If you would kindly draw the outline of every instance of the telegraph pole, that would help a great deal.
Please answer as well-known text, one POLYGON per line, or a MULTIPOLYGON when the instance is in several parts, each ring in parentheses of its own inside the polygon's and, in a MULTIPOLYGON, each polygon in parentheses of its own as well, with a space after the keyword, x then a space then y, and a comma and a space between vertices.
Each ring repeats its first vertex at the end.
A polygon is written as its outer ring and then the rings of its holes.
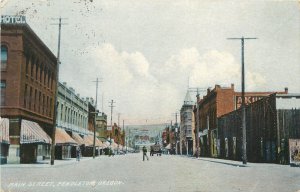
POLYGON ((112 117, 113 111, 113 107, 116 107, 112 105, 114 104, 114 102, 112 99, 111 102, 108 103, 112 104, 108 107, 111 107, 111 125, 110 132, 111 130, 110 135, 110 145, 111 147, 111 143, 112 131, 112 117))
POLYGON ((178 142, 177 144, 178 140, 178 124, 177 120, 178 112, 176 112, 172 114, 175 115, 175 145, 176 143, 175 148, 175 152, 177 156, 178 153, 178 142))
POLYGON ((241 54, 242 74, 241 80, 242 82, 242 103, 241 107, 242 111, 242 137, 243 145, 242 143, 243 155, 243 164, 247 164, 247 159, 246 138, 246 117, 245 100, 245 82, 244 65, 244 40, 256 39, 258 38, 247 38, 244 37, 240 38, 228 38, 226 39, 233 40, 241 40, 241 54))
POLYGON ((95 150, 96 146, 95 148, 96 133, 96 122, 97 112, 98 114, 97 109, 97 103, 98 87, 98 83, 103 81, 101 79, 100 81, 97 77, 96 81, 93 82, 96 82, 96 97, 95 104, 94 119, 94 128, 93 135, 94 133, 93 137, 94 135, 93 140, 93 158, 95 158, 95 150))
POLYGON ((61 18, 52 18, 55 19, 59 19, 59 23, 57 24, 50 24, 53 25, 58 25, 59 27, 58 40, 58 44, 57 61, 56 65, 57 63, 56 69, 57 67, 56 84, 56 89, 54 98, 54 102, 53 125, 52 136, 51 153, 51 159, 50 161, 51 165, 54 165, 55 155, 55 138, 56 128, 57 110, 57 99, 58 95, 59 81, 59 74, 60 56, 60 50, 61 32, 61 25, 67 24, 65 23, 61 23, 61 20, 67 18, 63 18, 59 17, 61 18))

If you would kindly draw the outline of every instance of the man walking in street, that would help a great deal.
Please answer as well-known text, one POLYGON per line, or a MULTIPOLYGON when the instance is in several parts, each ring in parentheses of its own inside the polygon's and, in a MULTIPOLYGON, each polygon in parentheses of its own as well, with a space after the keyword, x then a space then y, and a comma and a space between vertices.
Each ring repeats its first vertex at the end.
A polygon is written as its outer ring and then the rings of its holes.
POLYGON ((145 159, 145 155, 148 161, 149 159, 147 155, 147 149, 144 145, 142 151, 143 149, 143 162, 145 159))

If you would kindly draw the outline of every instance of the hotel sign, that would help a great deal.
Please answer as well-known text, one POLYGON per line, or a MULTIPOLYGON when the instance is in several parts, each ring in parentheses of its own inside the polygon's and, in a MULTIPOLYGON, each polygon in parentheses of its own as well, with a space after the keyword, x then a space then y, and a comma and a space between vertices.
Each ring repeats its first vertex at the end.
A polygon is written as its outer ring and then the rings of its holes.
POLYGON ((24 16, 19 15, 15 16, 7 15, 1 15, 1 24, 22 24, 26 23, 26 17, 24 16))
MULTIPOLYGON (((247 105, 252 103, 263 98, 263 96, 245 96, 245 104, 247 105)), ((240 108, 242 104, 242 97, 240 96, 236 96, 236 109, 240 108)))

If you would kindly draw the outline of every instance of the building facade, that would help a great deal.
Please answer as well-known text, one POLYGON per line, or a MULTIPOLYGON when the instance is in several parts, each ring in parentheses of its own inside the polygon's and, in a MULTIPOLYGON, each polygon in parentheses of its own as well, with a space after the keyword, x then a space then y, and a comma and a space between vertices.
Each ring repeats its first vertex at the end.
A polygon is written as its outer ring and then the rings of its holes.
MULTIPOLYGON (((218 123, 218 117, 235 110, 240 108, 241 102, 241 92, 235 92, 233 83, 230 87, 222 87, 216 84, 213 90, 207 88, 207 93, 202 99, 198 98, 198 115, 194 111, 196 118, 199 118, 194 122, 199 122, 199 125, 194 126, 199 126, 200 148, 200 156, 217 157, 219 154, 218 147, 220 144, 217 139, 218 135, 218 129, 217 131, 218 123)), ((268 96, 273 93, 276 91, 272 92, 245 92, 245 98, 246 106, 258 100, 268 96)), ((288 94, 288 90, 286 87, 285 90, 277 93, 284 94, 288 94)))
POLYGON ((88 129, 88 113, 89 115, 88 106, 88 102, 85 98, 80 98, 80 94, 76 94, 75 90, 71 87, 67 87, 67 82, 62 82, 64 83, 59 83, 58 91, 57 108, 57 116, 56 120, 57 124, 55 152, 56 159, 62 159, 76 157, 76 146, 79 145, 82 149, 80 150, 85 151, 85 145, 89 143, 89 141, 85 142, 85 137, 91 134, 88 129))
POLYGON ((180 113, 180 154, 185 155, 193 155, 194 151, 194 134, 193 134, 195 126, 194 121, 194 116, 193 109, 194 103, 191 98, 188 90, 187 92, 184 101, 184 103, 181 108, 180 113))
MULTIPOLYGON (((289 139, 300 139, 300 94, 272 94, 248 105, 246 108, 246 121, 247 159, 251 162, 256 162, 275 163, 288 164, 290 159, 289 146, 289 139)), ((241 160, 242 154, 242 132, 241 128, 242 123, 241 119, 242 115, 241 110, 236 110, 218 118, 218 139, 220 143, 220 152, 219 157, 224 159, 241 160)))
MULTIPOLYGON (((1 147, 6 154, 1 154, 1 159, 3 159, 3 163, 28 163, 37 161, 39 156, 45 157, 49 155, 45 150, 49 152, 49 146, 51 142, 48 137, 52 134, 53 126, 54 104, 54 100, 56 89, 57 63, 56 57, 25 22, 25 17, 21 16, 14 16, 23 19, 21 23, 13 23, 16 19, 8 20, 12 22, 1 23, 1 124, 1 132, 6 129, 5 133, 8 134, 6 141, 1 137, 1 147), (36 142, 43 139, 44 137, 45 142, 36 142), (41 134, 35 133, 36 128, 41 134), (30 139, 34 137, 38 138, 36 140, 30 139), (5 142, 8 144, 5 147, 5 142)), ((3 18, 9 16, 2 16, 2 22, 7 21, 3 18)))

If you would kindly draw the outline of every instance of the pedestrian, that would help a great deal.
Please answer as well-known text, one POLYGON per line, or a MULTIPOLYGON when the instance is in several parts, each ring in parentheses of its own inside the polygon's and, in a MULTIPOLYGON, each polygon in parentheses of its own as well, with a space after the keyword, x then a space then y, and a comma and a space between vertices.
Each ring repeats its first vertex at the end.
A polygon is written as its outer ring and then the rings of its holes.
POLYGON ((79 162, 80 161, 81 151, 79 146, 77 146, 76 153, 76 160, 79 162))
POLYGON ((147 160, 149 160, 149 159, 147 155, 147 150, 145 146, 144 146, 142 150, 143 150, 143 160, 144 162, 146 156, 147 160))

